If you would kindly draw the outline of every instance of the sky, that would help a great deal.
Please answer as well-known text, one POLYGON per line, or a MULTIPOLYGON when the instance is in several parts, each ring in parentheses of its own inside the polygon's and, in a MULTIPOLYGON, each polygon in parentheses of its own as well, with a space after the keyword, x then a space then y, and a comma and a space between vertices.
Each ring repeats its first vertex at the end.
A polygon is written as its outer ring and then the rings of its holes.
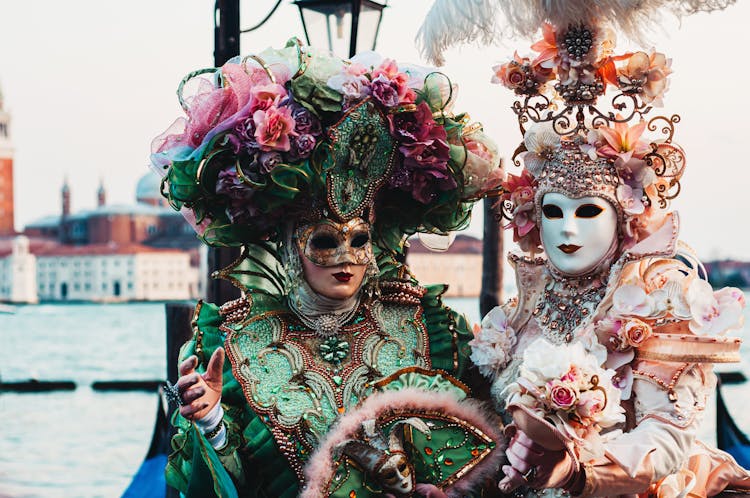
MULTIPOLYGON (((125 2, 94 0, 39 0, 32 2, 0 0, 0 86, 5 98, 5 109, 12 113, 11 132, 15 149, 16 229, 42 216, 60 213, 60 188, 66 176, 71 184, 73 211, 95 206, 98 183, 103 182, 110 203, 133 203, 136 181, 147 172, 151 139, 161 133, 182 113, 174 93, 181 78, 194 69, 213 66, 213 0, 132 0, 125 2)), ((673 203, 682 221, 681 238, 694 248, 702 259, 730 258, 750 260, 750 124, 750 102, 747 91, 748 71, 744 49, 750 45, 750 2, 739 2, 725 11, 668 22, 652 38, 652 45, 673 59, 671 85, 660 114, 682 116, 673 139, 687 150, 687 165, 680 196, 673 203)), ((529 40, 511 40, 495 46, 469 45, 447 51, 444 72, 461 87, 455 110, 468 112, 498 142, 500 152, 508 158, 521 140, 517 122, 510 109, 513 99, 511 92, 490 83, 492 65, 507 61, 515 49, 528 54, 529 40)), ((392 0, 384 15, 376 50, 385 56, 401 61, 425 64, 414 45, 414 38, 432 0, 392 0)), ((281 45, 292 36, 304 38, 297 8, 286 0, 270 20, 259 30, 241 36, 242 55, 281 45)), ((271 0, 241 0, 242 28, 256 24, 275 2, 271 0)), ((468 233, 481 236, 481 216, 475 216, 468 233)), ((635 47, 622 40, 617 50, 635 47)), ((507 172, 519 172, 507 162, 507 172)))

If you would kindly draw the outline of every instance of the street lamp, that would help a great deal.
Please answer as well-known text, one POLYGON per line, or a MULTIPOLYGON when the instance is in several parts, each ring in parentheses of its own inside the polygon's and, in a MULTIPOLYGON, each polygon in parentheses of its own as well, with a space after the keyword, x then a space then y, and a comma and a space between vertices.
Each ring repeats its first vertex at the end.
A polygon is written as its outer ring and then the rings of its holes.
POLYGON ((292 3, 298 6, 307 43, 312 46, 319 47, 327 47, 333 53, 340 55, 347 52, 350 58, 359 50, 374 50, 380 25, 383 10, 387 5, 387 0, 383 3, 370 0, 296 0, 292 3))

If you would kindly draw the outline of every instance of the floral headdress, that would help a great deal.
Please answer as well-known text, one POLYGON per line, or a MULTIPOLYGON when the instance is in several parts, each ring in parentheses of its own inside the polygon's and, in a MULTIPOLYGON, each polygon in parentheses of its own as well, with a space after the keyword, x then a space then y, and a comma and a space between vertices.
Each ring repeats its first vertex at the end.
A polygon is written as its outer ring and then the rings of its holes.
POLYGON ((291 40, 282 50, 268 49, 259 55, 233 59, 220 68, 198 70, 184 77, 177 92, 187 116, 179 119, 152 144, 152 164, 163 176, 162 192, 173 207, 193 216, 199 235, 209 245, 240 245, 279 237, 278 227, 289 220, 313 220, 325 216, 342 222, 358 216, 374 221, 373 240, 383 248, 399 250, 404 235, 420 231, 444 232, 461 228, 467 223, 472 203, 499 180, 497 148, 466 115, 451 112, 456 89, 445 75, 425 68, 402 65, 373 53, 361 54, 347 61, 302 46, 298 40, 291 40), (197 87, 191 97, 182 97, 188 85, 197 87))
POLYGON ((559 29, 546 22, 543 27, 543 38, 530 47, 539 54, 533 59, 516 54, 510 62, 494 67, 495 75, 492 80, 514 91, 520 98, 512 105, 525 139, 514 155, 514 163, 520 166, 519 155, 525 164, 521 175, 509 175, 503 186, 502 200, 503 216, 509 220, 507 227, 514 229, 514 238, 525 251, 536 251, 540 245, 539 228, 541 199, 546 192, 557 191, 573 197, 599 196, 609 200, 616 208, 620 221, 621 249, 626 249, 649 235, 663 223, 670 202, 680 191, 680 179, 685 169, 685 155, 681 148, 672 142, 677 115, 646 118, 653 107, 662 105, 662 97, 668 86, 671 61, 659 52, 614 54, 614 31, 590 24, 575 24, 559 29), (597 106, 598 98, 610 95, 608 110, 597 106), (646 130, 661 134, 648 140, 642 136, 646 130))

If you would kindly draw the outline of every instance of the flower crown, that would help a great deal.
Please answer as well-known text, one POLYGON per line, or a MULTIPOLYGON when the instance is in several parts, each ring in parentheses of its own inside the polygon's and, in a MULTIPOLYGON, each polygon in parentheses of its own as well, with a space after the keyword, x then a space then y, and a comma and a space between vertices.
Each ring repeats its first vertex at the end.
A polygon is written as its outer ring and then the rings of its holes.
POLYGON ((375 220, 373 239, 384 247, 399 248, 403 235, 420 231, 443 232, 460 228, 468 222, 471 204, 499 182, 497 149, 477 125, 469 125, 468 115, 451 113, 456 90, 445 75, 428 69, 403 65, 369 52, 345 61, 303 46, 293 39, 284 48, 230 61, 220 68, 198 70, 184 77, 177 92, 186 115, 153 141, 152 163, 163 176, 162 192, 174 208, 193 213, 200 237, 210 245, 239 245, 278 236, 279 225, 289 220, 326 216, 343 221, 359 216, 375 220), (189 85, 197 88, 191 97, 182 97, 189 85))
POLYGON ((622 222, 623 249, 631 246, 651 233, 663 223, 669 203, 680 191, 680 179, 685 167, 685 155, 681 148, 672 142, 675 123, 679 122, 679 116, 645 118, 654 106, 661 106, 663 94, 668 88, 671 60, 657 52, 638 52, 615 55, 614 31, 602 27, 580 24, 558 29, 546 22, 543 27, 543 39, 530 46, 538 54, 536 58, 520 57, 517 52, 510 62, 494 67, 493 83, 498 83, 514 91, 520 98, 512 106, 525 139, 513 155, 514 163, 519 166, 518 155, 522 157, 525 167, 519 176, 510 174, 501 187, 502 216, 510 222, 505 227, 514 229, 514 240, 526 251, 537 251, 540 245, 538 205, 542 194, 552 189, 550 174, 559 182, 556 188, 572 196, 598 195, 613 201, 622 222), (608 92, 611 96, 608 109, 597 108, 597 101, 608 92), (646 130, 662 134, 648 141, 641 138, 646 130))

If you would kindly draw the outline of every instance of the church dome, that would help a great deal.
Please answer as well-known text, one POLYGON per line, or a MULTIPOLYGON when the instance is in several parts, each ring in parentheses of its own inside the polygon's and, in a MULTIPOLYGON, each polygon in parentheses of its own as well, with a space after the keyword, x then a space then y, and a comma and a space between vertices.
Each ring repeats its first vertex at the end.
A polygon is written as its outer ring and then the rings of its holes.
POLYGON ((136 201, 139 203, 143 203, 153 205, 164 205, 165 201, 160 192, 161 179, 155 172, 148 172, 139 179, 136 188, 136 201))

